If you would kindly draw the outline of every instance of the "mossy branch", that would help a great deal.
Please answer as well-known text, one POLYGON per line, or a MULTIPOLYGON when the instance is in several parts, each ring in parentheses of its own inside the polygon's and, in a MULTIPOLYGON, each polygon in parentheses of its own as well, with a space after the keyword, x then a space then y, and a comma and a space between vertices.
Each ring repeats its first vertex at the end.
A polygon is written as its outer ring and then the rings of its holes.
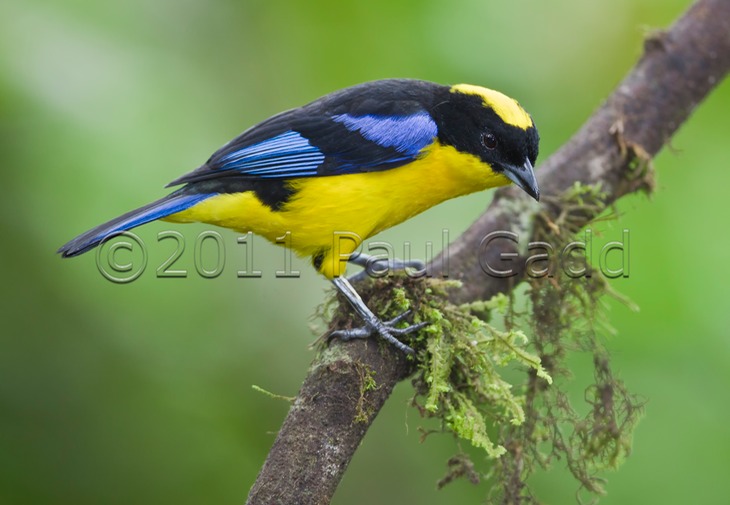
MULTIPOLYGON (((584 187, 599 187, 604 195, 601 206, 592 211, 580 208, 569 216, 574 231, 585 225, 606 207, 625 195, 639 191, 650 191, 653 187, 653 167, 650 161, 666 144, 704 98, 724 79, 730 68, 730 2, 723 0, 699 0, 667 30, 654 32, 645 40, 643 56, 610 96, 567 143, 540 165, 537 172, 543 203, 537 206, 519 188, 509 187, 498 190, 489 208, 449 248, 449 271, 452 277, 463 281, 463 288, 453 294, 455 302, 490 298, 498 292, 508 292, 524 278, 524 274, 506 278, 488 277, 482 268, 483 264, 497 265, 504 264, 500 259, 504 249, 496 247, 480 252, 480 241, 494 230, 511 230, 520 234, 520 241, 528 242, 542 232, 534 221, 538 213, 555 218, 568 210, 560 205, 560 200, 576 183, 584 187)), ((524 265, 526 251, 508 251, 520 253, 510 265, 524 265)), ((437 258, 433 271, 440 272, 442 258, 437 258)))
MULTIPOLYGON (((544 199, 542 205, 534 205, 515 188, 500 189, 486 212, 449 247, 449 273, 463 283, 461 289, 448 291, 452 302, 462 304, 491 299, 496 293, 508 293, 524 278, 524 274, 508 278, 489 277, 482 269, 484 261, 497 266, 505 249, 497 247, 481 252, 479 246, 483 237, 495 230, 517 231, 525 241, 556 235, 569 236, 598 215, 606 207, 624 195, 653 187, 651 160, 712 89, 723 80, 730 69, 730 0, 698 0, 669 30, 652 34, 645 42, 645 54, 605 103, 564 146, 541 165, 538 174, 544 199), (580 193, 587 187, 597 190, 580 196, 591 199, 587 205, 566 204, 572 187, 580 193)), ((396 383, 412 375, 419 367, 391 347, 373 339, 347 343, 336 341, 317 356, 248 497, 248 504, 328 504, 359 443, 396 383)), ((569 468, 577 458, 592 459, 599 450, 610 463, 626 452, 619 438, 610 446, 602 441, 621 429, 613 424, 615 417, 605 412, 624 393, 616 389, 603 360, 602 350, 594 338, 589 340, 596 363, 596 388, 586 393, 603 425, 574 433, 578 441, 578 452, 569 454, 569 468)), ((386 297, 392 299, 392 284, 380 288, 374 282, 361 294, 372 307, 382 307, 386 297)), ((519 479, 521 459, 502 458, 505 474, 515 472, 515 496, 503 497, 509 503, 520 503, 519 479)), ((530 436, 553 437, 553 447, 568 443, 561 432, 537 433, 528 421, 521 429, 530 436)), ((586 488, 600 491, 600 484, 578 467, 571 469, 586 488)), ((545 381, 538 378, 539 367, 534 367, 527 389, 528 396, 543 388, 545 381)), ((415 282, 402 286, 408 292, 404 299, 418 300, 424 282, 415 282)), ((454 458, 454 473, 476 477, 468 462, 454 458)), ((434 408, 441 399, 432 391, 423 408, 434 408)), ((512 447, 507 439, 506 447, 514 456, 525 447, 512 447)), ((564 405, 559 397, 552 407, 560 411, 564 405)), ((457 429, 468 431, 476 426, 463 423, 457 429)), ((540 303, 547 294, 534 291, 540 303)), ((513 264, 525 261, 524 250, 521 255, 513 264)), ((502 407, 515 415, 514 405, 502 407)), ((543 349, 539 355, 548 356, 550 351, 543 349)), ((433 363, 436 374, 442 364, 433 363)), ((345 319, 336 319, 335 324, 345 324, 345 319)), ((516 346, 513 356, 523 352, 516 346)), ((437 258, 434 272, 440 271, 437 258)))

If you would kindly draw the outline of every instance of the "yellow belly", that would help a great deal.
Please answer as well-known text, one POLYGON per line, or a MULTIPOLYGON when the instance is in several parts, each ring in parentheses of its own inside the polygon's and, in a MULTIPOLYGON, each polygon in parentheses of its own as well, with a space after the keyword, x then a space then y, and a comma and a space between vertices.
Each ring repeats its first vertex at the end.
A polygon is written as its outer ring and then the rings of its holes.
POLYGON ((358 248, 362 241, 419 213, 445 200, 510 182, 503 175, 494 173, 489 166, 473 156, 460 153, 453 148, 436 143, 424 151, 419 159, 405 166, 377 172, 332 176, 292 179, 289 183, 294 191, 289 201, 278 210, 273 210, 259 201, 254 192, 223 194, 208 199, 182 212, 169 216, 166 220, 178 222, 204 222, 232 229, 242 233, 252 232, 274 242, 288 232, 290 247, 301 256, 322 256, 320 272, 330 279, 345 273, 347 256, 358 248))

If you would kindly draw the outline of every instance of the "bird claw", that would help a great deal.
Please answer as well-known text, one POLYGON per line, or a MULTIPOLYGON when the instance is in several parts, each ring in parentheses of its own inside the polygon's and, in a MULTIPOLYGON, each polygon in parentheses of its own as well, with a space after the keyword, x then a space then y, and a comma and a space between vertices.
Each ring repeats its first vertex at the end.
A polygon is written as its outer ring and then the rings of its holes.
POLYGON ((395 328, 394 326, 405 319, 411 314, 412 310, 408 310, 403 313, 388 321, 375 320, 366 322, 365 326, 344 330, 338 330, 334 331, 330 334, 330 338, 338 338, 344 341, 363 338, 368 338, 376 334, 399 349, 407 354, 415 355, 415 351, 409 346, 398 340, 397 336, 404 336, 419 330, 430 324, 427 322, 423 322, 411 325, 405 328, 395 328))
POLYGON ((417 259, 403 260, 398 258, 392 259, 381 258, 377 259, 361 253, 360 255, 353 257, 350 261, 355 264, 363 267, 362 271, 348 278, 349 282, 359 282, 369 277, 378 278, 386 276, 391 272, 403 271, 414 278, 422 276, 426 274, 426 262, 417 259), (415 273, 409 273, 408 269, 412 269, 415 273))

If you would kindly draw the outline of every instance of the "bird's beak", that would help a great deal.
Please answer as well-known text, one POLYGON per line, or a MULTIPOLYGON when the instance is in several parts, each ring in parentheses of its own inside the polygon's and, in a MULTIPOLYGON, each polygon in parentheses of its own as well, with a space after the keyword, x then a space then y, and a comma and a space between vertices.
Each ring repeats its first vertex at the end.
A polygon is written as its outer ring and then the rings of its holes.
POLYGON ((536 200, 539 201, 539 191, 532 164, 527 158, 522 166, 505 164, 502 165, 504 175, 512 181, 519 187, 536 200))

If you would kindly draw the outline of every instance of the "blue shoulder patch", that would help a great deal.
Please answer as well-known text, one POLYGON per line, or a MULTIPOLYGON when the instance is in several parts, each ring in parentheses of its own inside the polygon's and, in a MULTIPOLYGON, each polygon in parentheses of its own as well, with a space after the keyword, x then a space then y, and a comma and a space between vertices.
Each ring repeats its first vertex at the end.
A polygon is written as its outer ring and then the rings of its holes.
POLYGON ((304 137, 299 133, 292 131, 288 131, 271 138, 232 152, 220 158, 219 162, 219 170, 235 170, 243 174, 268 178, 295 177, 313 175, 317 175, 317 169, 326 157, 304 137))
POLYGON ((348 114, 333 115, 332 120, 344 124, 349 131, 357 131, 365 138, 383 147, 391 147, 404 154, 414 157, 425 147, 429 145, 438 134, 437 126, 429 114, 425 112, 420 112, 405 116, 383 116, 371 115, 355 116, 348 114))

